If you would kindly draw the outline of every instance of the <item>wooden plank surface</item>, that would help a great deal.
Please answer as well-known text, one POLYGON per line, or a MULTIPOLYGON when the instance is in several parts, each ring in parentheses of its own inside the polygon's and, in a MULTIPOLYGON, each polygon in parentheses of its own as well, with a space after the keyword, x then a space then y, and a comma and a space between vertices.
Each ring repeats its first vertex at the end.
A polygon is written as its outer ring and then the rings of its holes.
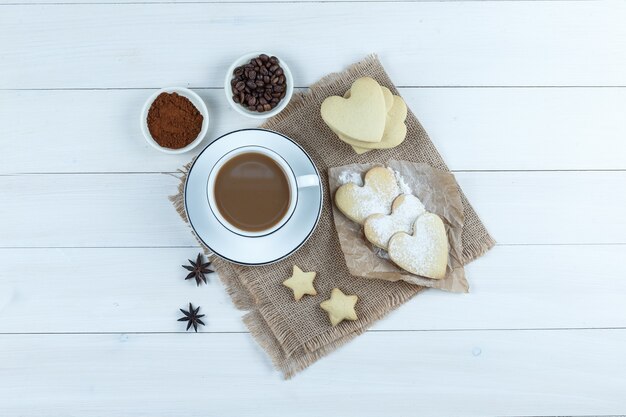
MULTIPOLYGON (((200 306, 207 319, 203 332, 245 332, 240 311, 235 310, 218 278, 212 275, 209 286, 196 287, 195 282, 183 280, 186 272, 179 266, 197 253, 198 248, 105 248, 0 249, 0 333, 161 332, 184 332, 184 325, 175 320, 181 315, 178 309, 190 302, 200 306)), ((452 294, 432 290, 425 292, 374 326, 374 330, 527 329, 544 329, 607 328, 626 327, 626 317, 623 313, 626 290, 626 266, 622 261, 626 253, 626 245, 523 246, 498 246, 485 257, 469 265, 466 270, 471 286, 471 293, 466 295, 452 294)))
POLYGON ((617 414, 623 411, 626 330, 582 330, 578 331, 412 332, 369 332, 318 363, 295 379, 287 382, 280 381, 265 357, 246 334, 135 335, 63 335, 47 336, 45 348, 40 345, 41 337, 36 335, 0 336, 3 354, 0 358, 0 370, 8 382, 0 392, 0 414, 5 415, 23 415, 47 417, 144 415, 170 417, 174 415, 235 417, 281 415, 317 416, 321 415, 354 416, 411 415, 584 415, 617 414), (24 387, 28 387, 28 407, 25 411, 24 387))
MULTIPOLYGON (((111 174, 55 175, 33 174, 34 175, 0 176, 0 218, 11 219, 4 225, 0 240, 0 247, 126 247, 141 246, 154 247, 195 245, 196 241, 170 204, 168 196, 176 192, 178 179, 168 174, 111 174)), ((497 241, 503 244, 603 244, 626 243, 626 218, 620 215, 620 208, 626 207, 626 194, 621 192, 626 184, 626 171, 587 172, 456 172, 457 180, 497 241)))
MULTIPOLYGON (((192 0, 194 1, 186 0, 6 0, 1 4, 22 5, 43 5, 47 4, 62 5, 81 5, 104 4, 140 4, 144 3, 151 4, 157 3, 174 4, 178 3, 182 4, 189 3, 214 3, 218 4, 229 3, 272 3, 287 2, 310 3, 319 3, 323 1, 319 0, 192 0)), ((425 0, 372 0, 376 2, 402 2, 423 1, 425 0)), ((475 1, 473 0, 454 0, 457 1, 475 1)), ((333 2, 346 1, 344 0, 334 0, 333 2)), ((536 0, 539 1, 552 1, 550 0, 536 0)))
POLYGON ((280 36, 265 36, 262 47, 279 55, 292 65, 296 86, 307 86, 329 72, 336 71, 372 52, 378 52, 396 85, 447 86, 626 85, 626 58, 623 53, 626 36, 626 3, 620 2, 422 2, 400 3, 336 3, 286 3, 276 7, 255 7, 248 4, 184 4, 4 5, 0 13, 3 41, 0 45, 0 88, 64 88, 161 87, 169 85, 223 87, 225 68, 240 55, 256 47, 252 41, 271 27, 280 26, 280 36))
POLYGON ((0 383, 0 416, 52 417, 81 416, 231 416, 532 415, 613 415, 626 413, 626 318, 625 241, 626 131, 623 114, 626 103, 626 3, 613 1, 413 2, 220 1, 134 0, 12 0, 0 4, 0 383), (216 276, 203 288, 182 279, 181 263, 198 252, 197 243, 166 200, 178 183, 170 174, 194 155, 166 156, 147 148, 138 129, 138 110, 153 89, 170 85, 197 87, 213 113, 209 139, 233 129, 257 125, 228 109, 221 91, 225 68, 239 55, 252 49, 262 35, 262 48, 276 52, 290 64, 300 88, 375 51, 412 109, 416 113, 500 246, 467 267, 472 293, 462 295, 429 290, 375 325, 373 329, 286 383, 251 338, 216 276), (184 333, 177 311, 189 301, 202 306, 209 322, 200 334, 184 333), (263 37, 268 28, 278 26, 281 33, 263 37))
MULTIPOLYGON (((402 88, 401 93, 409 106, 417 115, 452 170, 493 170, 626 169, 626 148, 622 145, 626 134, 626 126, 623 122, 623 110, 626 106, 626 89, 581 88, 402 88)), ((10 148, 10 152, 0 152, 0 173, 99 172, 173 172, 190 160, 197 152, 181 155, 166 155, 153 150, 144 140, 139 128, 139 113, 144 101, 154 90, 136 90, 0 91, 0 103, 12 103, 0 112, 0 143, 10 148)), ((257 126, 257 122, 239 115, 226 104, 223 90, 198 90, 211 110, 211 126, 204 143, 235 129, 257 126)))

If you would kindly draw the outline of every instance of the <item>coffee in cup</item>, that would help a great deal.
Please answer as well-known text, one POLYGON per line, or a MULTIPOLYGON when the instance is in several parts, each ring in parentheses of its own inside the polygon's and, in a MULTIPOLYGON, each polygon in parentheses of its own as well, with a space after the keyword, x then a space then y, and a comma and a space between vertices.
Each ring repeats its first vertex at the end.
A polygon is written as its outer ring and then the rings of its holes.
POLYGON ((247 146, 232 151, 219 160, 209 176, 208 192, 211 209, 222 225, 237 233, 248 236, 263 236, 280 228, 292 215, 297 203, 298 188, 320 185, 318 175, 307 175, 296 178, 289 164, 275 152, 259 146, 247 146))

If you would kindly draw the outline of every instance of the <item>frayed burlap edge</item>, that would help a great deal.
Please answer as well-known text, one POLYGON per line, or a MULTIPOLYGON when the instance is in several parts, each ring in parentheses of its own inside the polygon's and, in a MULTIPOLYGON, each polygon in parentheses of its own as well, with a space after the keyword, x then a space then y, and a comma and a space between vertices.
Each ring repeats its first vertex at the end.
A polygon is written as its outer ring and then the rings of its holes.
POLYGON ((243 310, 248 310, 255 307, 255 303, 252 295, 244 286, 235 273, 227 274, 223 274, 219 272, 225 269, 229 264, 213 254, 203 243, 196 234, 189 224, 185 209, 184 196, 184 188, 188 172, 194 161, 192 161, 179 170, 175 175, 180 181, 177 194, 169 196, 169 198, 180 217, 187 225, 203 251, 218 271, 218 276, 225 287, 227 292, 236 308, 243 310))
MULTIPOLYGON (((215 256, 200 240, 191 227, 188 227, 215 267, 220 280, 225 287, 236 308, 247 311, 243 318, 244 323, 257 343, 265 350, 275 367, 288 379, 309 366, 322 357, 335 350, 367 330, 378 320, 417 294, 402 287, 398 288, 398 292, 386 300, 379 300, 379 314, 370 314, 360 318, 361 327, 354 329, 346 328, 339 338, 330 338, 325 335, 303 342, 299 340, 265 298, 261 287, 254 284, 254 280, 246 280, 247 274, 246 269, 215 256)), ((177 172, 176 176, 180 181, 177 194, 170 196, 170 200, 183 221, 189 225, 184 206, 184 187, 188 171, 194 162, 190 162, 177 172)))
MULTIPOLYGON (((297 373, 364 332, 377 321, 420 292, 400 287, 394 296, 380 301, 380 313, 359 318, 360 327, 356 328, 346 326, 338 338, 328 338, 325 334, 312 340, 300 341, 267 300, 262 288, 253 284, 254 280, 247 279, 250 273, 246 269, 223 260, 211 253, 194 233, 197 240, 214 264, 219 276, 236 308, 248 311, 243 320, 253 337, 270 357, 275 367, 288 379, 297 373)), ((351 80, 361 75, 364 70, 380 65, 376 54, 371 54, 361 61, 351 65, 340 73, 331 73, 312 85, 308 91, 295 94, 290 104, 280 113, 259 127, 271 130, 280 130, 275 127, 310 103, 320 99, 317 89, 342 79, 351 80)), ((481 256, 495 245, 495 241, 486 231, 480 240, 465 246, 463 252, 464 264, 481 256)), ((180 180, 177 195, 170 196, 170 200, 183 220, 189 225, 184 206, 184 186, 192 161, 181 169, 177 175, 180 180)), ((473 211, 461 189, 461 195, 464 205, 473 211)), ((442 161, 442 168, 447 168, 442 161)))
MULTIPOLYGON (((492 248, 496 245, 497 241, 487 233, 482 237, 483 242, 473 242, 464 246, 463 251, 463 264, 465 265, 481 257, 492 248)), ((462 193, 462 198, 466 198, 465 197, 462 193)))

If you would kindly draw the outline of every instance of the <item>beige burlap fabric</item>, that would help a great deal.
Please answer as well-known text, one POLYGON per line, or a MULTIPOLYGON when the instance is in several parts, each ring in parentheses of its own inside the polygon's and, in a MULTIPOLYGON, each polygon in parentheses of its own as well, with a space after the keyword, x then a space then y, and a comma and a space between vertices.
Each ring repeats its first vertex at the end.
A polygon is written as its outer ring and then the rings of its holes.
MULTIPOLYGON (((385 163, 388 159, 407 160, 427 163, 439 169, 448 169, 415 116, 410 111, 407 119, 408 133, 406 141, 396 149, 380 150, 358 155, 348 146, 339 141, 324 123, 320 115, 320 104, 329 95, 343 95, 357 77, 369 76, 399 94, 376 57, 371 56, 340 73, 329 75, 312 86, 307 93, 296 95, 282 113, 266 122, 262 127, 283 133, 298 142, 312 157, 320 171, 325 188, 324 206, 318 227, 307 243, 298 251, 287 259, 269 266, 249 267, 234 265, 220 259, 213 260, 215 267, 237 307, 248 310, 244 320, 254 338, 265 350, 277 368, 288 378, 366 330, 371 325, 425 288, 404 282, 391 282, 354 277, 349 274, 334 226, 328 188, 327 169, 331 167, 353 163, 385 163), (325 312, 319 308, 319 303, 328 298, 331 291, 336 286, 347 294, 356 294, 359 298, 356 308, 359 319, 355 321, 345 321, 332 328, 325 312), (281 284, 290 275, 294 263, 306 271, 318 271, 315 283, 318 296, 307 296, 295 303, 292 292, 281 284)), ((495 243, 464 196, 465 224, 462 236, 464 263, 469 262, 486 252, 495 243)), ((174 205, 185 220, 182 187, 180 193, 172 198, 174 205)), ((186 178, 183 171, 182 184, 186 178)))

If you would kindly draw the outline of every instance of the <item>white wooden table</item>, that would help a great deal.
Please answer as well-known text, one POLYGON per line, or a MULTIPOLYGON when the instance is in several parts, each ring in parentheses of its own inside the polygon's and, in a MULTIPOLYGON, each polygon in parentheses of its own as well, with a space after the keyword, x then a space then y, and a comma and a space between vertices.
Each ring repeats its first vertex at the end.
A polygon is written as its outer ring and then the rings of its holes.
POLYGON ((626 2, 583 1, 437 2, 197 1, 92 0, 2 0, 0 7, 0 417, 17 416, 315 416, 516 415, 561 414, 594 415, 626 413, 626 2), (256 125, 228 108, 221 89, 225 69, 236 56, 255 48, 274 51, 289 62, 299 88, 376 51, 411 108, 416 113, 498 243, 491 253, 467 267, 471 294, 424 293, 348 345, 289 381, 284 382, 246 331, 217 278, 201 288, 183 278, 182 262, 198 253, 198 246, 167 200, 178 182, 171 174, 193 155, 165 156, 148 147, 139 130, 139 108, 155 88, 172 85, 192 86, 208 102, 212 116, 211 138, 237 128, 256 125), (209 324, 199 334, 185 333, 178 310, 190 301, 201 306, 209 324))

